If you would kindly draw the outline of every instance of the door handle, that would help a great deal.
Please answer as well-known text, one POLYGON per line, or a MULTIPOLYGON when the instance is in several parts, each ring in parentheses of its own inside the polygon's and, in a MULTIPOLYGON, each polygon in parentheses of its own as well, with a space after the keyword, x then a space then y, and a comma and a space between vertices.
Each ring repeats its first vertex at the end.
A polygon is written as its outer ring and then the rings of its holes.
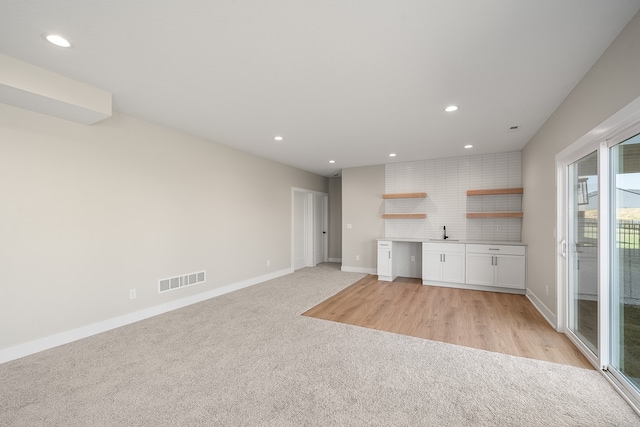
POLYGON ((561 254, 565 259, 567 255, 567 244, 566 239, 563 239, 561 243, 561 254))

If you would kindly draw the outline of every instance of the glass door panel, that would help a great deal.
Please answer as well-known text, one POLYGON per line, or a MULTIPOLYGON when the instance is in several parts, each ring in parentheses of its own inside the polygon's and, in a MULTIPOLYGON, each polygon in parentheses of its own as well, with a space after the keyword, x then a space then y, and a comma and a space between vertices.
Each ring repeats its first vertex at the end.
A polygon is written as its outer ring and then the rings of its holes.
POLYGON ((610 247, 611 259, 611 281, 610 285, 611 299, 611 355, 610 368, 622 375, 637 391, 640 386, 640 134, 610 148, 611 168, 611 237, 610 247))
POLYGON ((568 297, 569 306, 568 327, 575 335, 594 355, 598 356, 598 305, 599 301, 598 284, 598 220, 599 214, 598 191, 598 152, 594 152, 569 165, 569 234, 568 297))

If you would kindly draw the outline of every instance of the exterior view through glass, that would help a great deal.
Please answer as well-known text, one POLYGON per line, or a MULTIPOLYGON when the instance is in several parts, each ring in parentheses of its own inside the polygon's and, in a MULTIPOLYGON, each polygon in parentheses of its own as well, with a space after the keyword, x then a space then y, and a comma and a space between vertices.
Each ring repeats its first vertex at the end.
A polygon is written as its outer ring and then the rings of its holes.
POLYGON ((598 157, 596 151, 569 165, 569 180, 570 184, 569 201, 569 271, 569 328, 597 357, 598 351, 598 226, 599 209, 598 198, 598 157))
POLYGON ((637 391, 640 387, 640 134, 610 148, 611 170, 611 240, 610 244, 611 264, 611 282, 610 286, 611 298, 611 359, 610 368, 629 381, 637 391))

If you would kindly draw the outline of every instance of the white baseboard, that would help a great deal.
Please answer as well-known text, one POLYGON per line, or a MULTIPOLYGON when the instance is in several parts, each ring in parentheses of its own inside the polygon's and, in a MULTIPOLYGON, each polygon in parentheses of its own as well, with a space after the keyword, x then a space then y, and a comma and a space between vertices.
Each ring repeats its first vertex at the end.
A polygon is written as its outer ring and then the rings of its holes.
POLYGON ((459 289, 474 290, 491 292, 502 293, 516 294, 525 295, 525 289, 507 288, 492 286, 476 285, 472 284, 460 283, 455 283, 443 282, 427 280, 423 280, 422 283, 425 286, 445 287, 459 289))
POLYGON ((208 291, 128 314, 53 335, 15 346, 0 350, 0 364, 75 341, 149 318, 164 313, 248 287, 270 280, 292 273, 293 269, 289 268, 267 274, 208 291))
POLYGON ((526 289, 526 296, 552 327, 557 331, 557 316, 550 310, 548 308, 530 289, 526 289))
POLYGON ((342 262, 342 258, 330 258, 329 257, 328 262, 335 263, 340 263, 342 262))
POLYGON ((377 269, 375 268, 352 267, 351 267, 342 265, 344 266, 341 266, 341 271, 347 272, 351 272, 369 274, 377 274, 377 269))

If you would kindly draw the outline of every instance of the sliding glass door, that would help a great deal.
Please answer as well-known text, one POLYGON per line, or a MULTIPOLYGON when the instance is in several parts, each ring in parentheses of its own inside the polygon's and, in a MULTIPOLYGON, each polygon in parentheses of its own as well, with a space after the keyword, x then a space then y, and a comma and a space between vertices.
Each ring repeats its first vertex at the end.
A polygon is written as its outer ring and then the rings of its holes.
POLYGON ((610 187, 611 209, 611 240, 610 244, 611 264, 610 274, 611 278, 610 288, 611 298, 610 314, 611 357, 609 370, 637 393, 640 388, 640 133, 610 147, 611 170, 610 187))
POLYGON ((631 109, 622 110, 614 116, 557 155, 558 209, 558 246, 557 263, 558 292, 557 296, 558 326, 588 359, 640 410, 640 97, 631 109))
POLYGON ((594 354, 594 358, 598 356, 599 329, 598 316, 599 309, 598 257, 599 215, 598 190, 598 153, 595 151, 569 165, 568 220, 568 329, 594 354))

